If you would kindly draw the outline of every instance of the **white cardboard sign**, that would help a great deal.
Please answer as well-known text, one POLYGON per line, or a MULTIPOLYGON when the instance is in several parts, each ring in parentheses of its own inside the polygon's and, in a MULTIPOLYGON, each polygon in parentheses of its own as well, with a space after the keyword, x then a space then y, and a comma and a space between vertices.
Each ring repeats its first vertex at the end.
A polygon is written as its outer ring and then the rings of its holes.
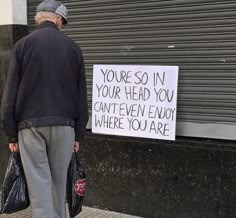
POLYGON ((140 137, 158 139, 175 140, 176 126, 177 85, 178 83, 178 66, 149 66, 127 65, 94 65, 93 70, 93 92, 92 115, 92 132, 97 133, 113 135, 140 137))

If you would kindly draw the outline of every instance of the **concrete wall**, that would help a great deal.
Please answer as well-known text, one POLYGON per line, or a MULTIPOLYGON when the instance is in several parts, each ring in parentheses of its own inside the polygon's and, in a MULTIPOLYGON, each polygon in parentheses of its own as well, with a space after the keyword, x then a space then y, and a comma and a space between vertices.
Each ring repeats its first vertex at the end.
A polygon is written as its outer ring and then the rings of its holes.
POLYGON ((1 3, 0 12, 0 25, 15 25, 13 24, 26 25, 27 23, 27 1, 25 0, 4 0, 4 5, 2 1, 1 3))

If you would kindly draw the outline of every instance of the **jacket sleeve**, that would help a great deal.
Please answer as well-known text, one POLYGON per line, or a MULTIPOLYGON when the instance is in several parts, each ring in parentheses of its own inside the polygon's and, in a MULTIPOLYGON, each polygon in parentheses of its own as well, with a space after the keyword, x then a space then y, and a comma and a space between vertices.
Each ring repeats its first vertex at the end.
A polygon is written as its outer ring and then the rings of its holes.
POLYGON ((17 54, 16 47, 14 47, 10 58, 10 61, 8 69, 7 78, 2 98, 1 107, 1 119, 3 128, 5 132, 8 137, 9 142, 14 143, 18 141, 18 133, 17 122, 15 118, 15 106, 17 93, 20 81, 20 66, 19 59, 17 54))
POLYGON ((84 63, 83 58, 81 51, 80 52, 80 66, 78 82, 78 101, 79 99, 78 105, 77 120, 75 120, 75 140, 79 142, 81 141, 86 130, 86 126, 88 121, 88 109, 87 94, 86 79, 84 63))

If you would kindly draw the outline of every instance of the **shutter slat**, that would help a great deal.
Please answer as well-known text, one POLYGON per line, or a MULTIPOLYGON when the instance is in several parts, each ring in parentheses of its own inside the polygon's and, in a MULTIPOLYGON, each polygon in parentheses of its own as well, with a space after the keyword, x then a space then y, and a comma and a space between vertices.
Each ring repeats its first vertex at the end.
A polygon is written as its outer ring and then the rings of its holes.
MULTIPOLYGON (((94 64, 130 64, 153 65, 178 65, 180 70, 179 74, 177 120, 182 122, 201 123, 222 123, 231 125, 236 123, 236 20, 235 16, 236 0, 178 0, 172 1, 150 0, 97 0, 83 1, 72 0, 68 1, 63 1, 69 10, 69 25, 62 31, 81 46, 85 60, 87 77, 90 112, 91 112, 92 90, 92 68, 94 64)), ((36 5, 41 1, 29 0, 28 5, 29 28, 31 32, 35 28, 33 19, 36 5)))

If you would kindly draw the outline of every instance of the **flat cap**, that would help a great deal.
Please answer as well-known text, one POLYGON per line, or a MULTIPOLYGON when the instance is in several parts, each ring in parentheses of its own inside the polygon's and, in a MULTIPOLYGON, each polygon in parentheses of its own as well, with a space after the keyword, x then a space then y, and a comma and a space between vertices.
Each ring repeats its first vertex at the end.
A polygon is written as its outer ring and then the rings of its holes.
POLYGON ((39 4, 36 9, 36 12, 42 12, 40 11, 51 12, 57 14, 61 16, 62 16, 64 24, 67 24, 68 16, 68 11, 66 7, 58 1, 52 0, 45 0, 39 4))

